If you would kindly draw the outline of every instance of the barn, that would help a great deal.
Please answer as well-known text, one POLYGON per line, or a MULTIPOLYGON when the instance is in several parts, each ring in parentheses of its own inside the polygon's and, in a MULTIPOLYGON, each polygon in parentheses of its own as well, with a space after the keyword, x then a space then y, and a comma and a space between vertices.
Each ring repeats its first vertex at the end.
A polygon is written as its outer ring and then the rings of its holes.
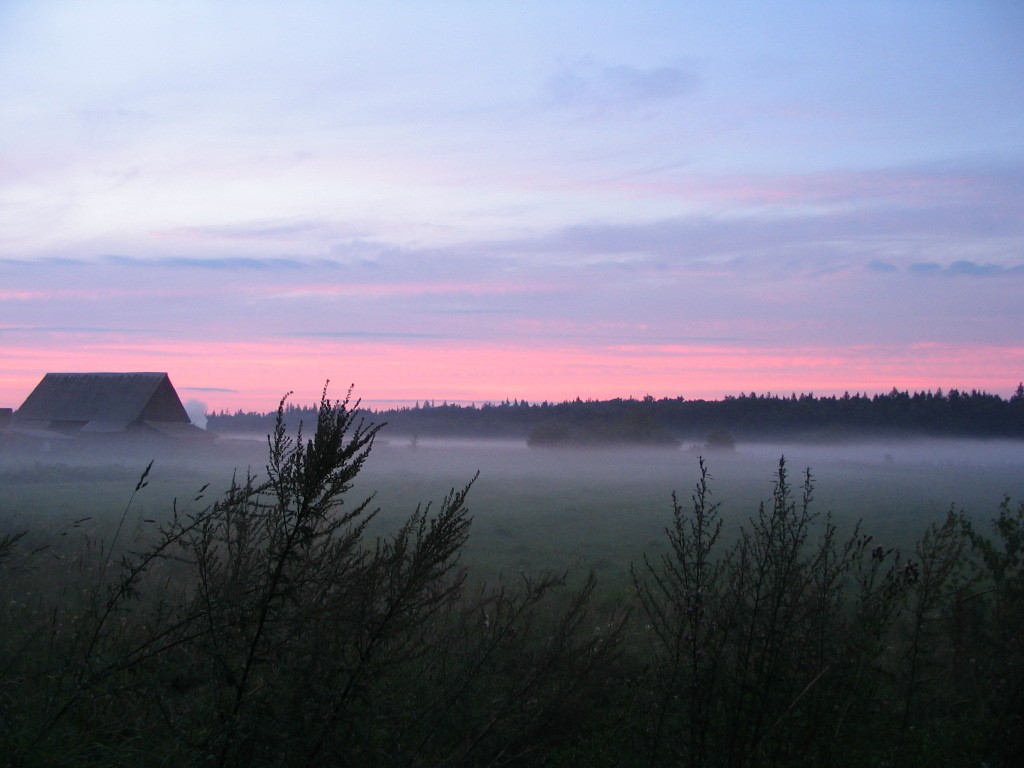
POLYGON ((208 439, 208 433, 192 424, 167 374, 162 372, 132 372, 128 373, 47 373, 10 420, 7 432, 45 439, 71 439, 105 435, 158 436, 181 439, 208 439))

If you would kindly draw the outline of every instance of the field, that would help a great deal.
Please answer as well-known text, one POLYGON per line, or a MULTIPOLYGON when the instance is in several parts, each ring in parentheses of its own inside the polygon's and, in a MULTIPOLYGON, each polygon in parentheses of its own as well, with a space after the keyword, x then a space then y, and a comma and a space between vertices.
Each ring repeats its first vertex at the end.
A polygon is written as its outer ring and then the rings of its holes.
MULTIPOLYGON (((461 488, 480 472, 468 497, 473 523, 463 560, 474 575, 486 579, 523 570, 595 571, 602 586, 616 590, 628 581, 630 564, 665 549, 664 529, 670 522, 673 490, 685 508, 698 475, 698 451, 622 448, 598 450, 532 449, 517 441, 411 441, 384 433, 349 496, 353 499, 376 493, 373 507, 381 509, 369 531, 383 536, 399 527, 419 503, 439 502, 452 487, 461 488)), ((814 509, 822 515, 830 511, 842 531, 849 531, 858 520, 877 542, 909 552, 927 525, 941 520, 952 507, 982 521, 993 517, 1005 496, 1024 500, 1024 442, 995 440, 908 440, 885 443, 834 445, 747 443, 730 452, 712 452, 704 457, 710 471, 713 501, 720 502, 726 540, 732 540, 761 502, 770 499, 779 459, 784 456, 794 484, 809 466, 815 485, 814 509)), ((32 546, 109 538, 149 457, 111 459, 62 457, 57 463, 0 459, 0 532, 28 531, 32 546)), ((176 498, 181 506, 197 509, 219 497, 235 472, 261 471, 266 461, 266 439, 225 440, 197 455, 156 458, 148 482, 132 503, 131 533, 144 538, 148 520, 165 521, 176 498), (194 501, 197 490, 208 484, 203 500, 194 501)))
MULTIPOLYGON (((594 568, 601 578, 614 582, 627 577, 629 563, 665 547, 664 528, 670 521, 673 490, 685 507, 698 476, 698 452, 622 449, 584 451, 537 449, 509 443, 420 443, 414 450, 396 442, 379 450, 365 473, 365 488, 377 488, 383 524, 404 514, 419 499, 440 498, 448 487, 464 483, 478 469, 481 474, 469 498, 475 521, 466 557, 485 568, 594 568)), ((1024 498, 1024 442, 949 441, 940 443, 907 441, 893 444, 838 447, 753 444, 739 446, 737 452, 707 454, 713 499, 720 502, 728 539, 756 512, 759 501, 770 500, 778 462, 783 455, 795 482, 809 466, 815 483, 815 508, 823 514, 830 510, 841 527, 849 530, 857 520, 881 542, 909 550, 928 523, 940 521, 952 505, 983 518, 994 514, 1005 495, 1024 498)))

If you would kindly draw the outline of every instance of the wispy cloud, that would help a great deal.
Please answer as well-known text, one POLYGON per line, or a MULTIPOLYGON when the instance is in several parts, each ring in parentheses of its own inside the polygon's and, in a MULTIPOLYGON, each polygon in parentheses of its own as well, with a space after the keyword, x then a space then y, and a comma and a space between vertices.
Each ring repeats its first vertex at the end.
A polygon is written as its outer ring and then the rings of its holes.
POLYGON ((979 278, 988 277, 1024 277, 1024 264, 1006 265, 987 263, 981 263, 969 260, 956 260, 946 264, 942 264, 934 262, 916 262, 909 265, 907 270, 912 274, 924 276, 971 277, 979 278))
POLYGON ((399 340, 404 339, 408 340, 429 339, 435 340, 444 339, 453 339, 458 337, 452 335, 436 333, 410 332, 366 331, 329 331, 320 330, 316 331, 305 331, 280 334, 281 336, 291 338, 307 338, 369 340, 399 340))
POLYGON ((647 171, 630 176, 625 174, 595 181, 601 187, 651 195, 669 195, 681 200, 699 200, 740 210, 751 208, 790 208, 818 213, 831 210, 886 205, 903 210, 947 206, 978 205, 995 206, 1001 215, 1012 211, 1012 200, 1024 191, 1024 166, 1011 162, 995 166, 990 163, 959 163, 943 166, 923 165, 862 170, 841 170, 776 173, 710 173, 697 171, 684 164, 673 164, 660 171, 647 171))
POLYGON ((169 236, 200 240, 287 240, 323 231, 327 225, 321 221, 293 221, 289 222, 256 222, 233 225, 183 227, 155 233, 158 237, 169 236))
MULTIPOLYGON (((397 282, 383 283, 351 283, 303 285, 292 285, 283 290, 270 286, 260 286, 252 290, 263 299, 286 300, 324 298, 329 299, 347 298, 376 299, 438 295, 473 296, 503 295, 521 293, 535 294, 555 290, 551 287, 532 282, 518 283, 493 281, 473 283, 433 282, 426 280, 416 283, 397 282)), ((399 273, 396 278, 402 278, 399 273)))
POLYGON ((156 333, 155 329, 139 327, 93 327, 82 325, 25 326, 0 325, 0 334, 35 335, 51 335, 55 334, 81 336, 101 336, 148 335, 156 333))
POLYGON ((968 260, 957 260, 948 265, 944 270, 950 275, 964 275, 980 277, 985 276, 1004 276, 1011 275, 1024 276, 1024 263, 1010 266, 986 263, 980 263, 968 260))
MULTIPOLYGON (((12 302, 30 303, 82 301, 86 302, 113 299, 125 299, 145 296, 151 298, 156 296, 169 297, 182 294, 181 288, 166 288, 150 289, 139 287, 128 287, 116 285, 107 285, 97 282, 86 287, 74 288, 39 288, 4 290, 0 288, 0 300, 12 302)), ((38 270, 39 274, 44 274, 46 270, 38 270)))
POLYGON ((542 98, 547 105, 580 109, 591 112, 625 111, 649 104, 691 95, 697 90, 700 80, 693 66, 668 65, 649 68, 643 68, 630 65, 606 65, 593 62, 579 62, 571 64, 564 64, 545 81, 542 98))
POLYGON ((302 260, 289 258, 208 257, 169 256, 141 257, 109 254, 102 257, 104 261, 115 265, 145 268, 158 268, 162 267, 199 269, 204 270, 277 270, 283 269, 294 270, 309 266, 309 263, 302 260))
POLYGON ((877 259, 872 259, 865 264, 866 269, 872 272, 884 274, 891 274, 899 271, 899 268, 895 264, 877 259))
MULTIPOLYGON (((481 250, 521 258, 534 263, 571 265, 620 264, 679 268, 736 265, 748 270, 752 267, 783 264, 820 273, 825 261, 837 268, 862 264, 878 271, 881 264, 895 265, 894 258, 878 259, 879 252, 902 250, 904 261, 934 251, 954 252, 963 247, 979 248, 979 242, 991 241, 993 250, 1014 262, 1024 245, 1024 220, 1018 228, 1004 221, 1002 232, 979 233, 984 223, 962 215, 959 222, 944 222, 937 233, 934 225, 925 225, 922 215, 904 212, 866 210, 779 218, 745 217, 740 218, 684 217, 642 223, 577 225, 532 239, 480 244, 481 250)), ((1014 264, 1002 265, 1012 272, 1014 264)))

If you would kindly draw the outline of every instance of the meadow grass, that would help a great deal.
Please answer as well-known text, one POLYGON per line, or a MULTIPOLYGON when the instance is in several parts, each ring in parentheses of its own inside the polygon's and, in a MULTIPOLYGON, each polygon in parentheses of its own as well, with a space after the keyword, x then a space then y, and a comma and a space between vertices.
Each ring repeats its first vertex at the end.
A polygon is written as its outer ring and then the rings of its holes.
MULTIPOLYGON (((468 502, 474 522, 462 559, 480 578, 548 569, 597 572, 601 586, 614 589, 628 582, 629 568, 645 554, 665 548, 664 533, 673 491, 686 499, 697 475, 698 455, 690 451, 618 449, 582 451, 527 448, 519 443, 493 441, 480 444, 438 441, 410 449, 403 440, 378 446, 354 485, 353 496, 375 494, 374 506, 381 510, 368 530, 382 535, 401 523, 418 504, 436 499, 480 473, 468 502)), ((962 441, 962 461, 951 463, 952 440, 938 458, 912 443, 824 451, 811 445, 748 445, 733 453, 712 454, 707 458, 715 501, 721 502, 725 542, 733 541, 761 501, 769 498, 778 457, 785 454, 794 469, 812 468, 817 508, 832 512, 841 530, 849 531, 857 521, 879 541, 909 553, 926 525, 942 519, 952 506, 976 520, 991 516, 1005 496, 1024 499, 1024 447, 989 465, 979 441, 962 441), (898 463, 883 460, 891 452, 900 456, 898 463)), ((74 546, 82 537, 109 540, 127 495, 146 462, 108 464, 37 464, 0 466, 0 532, 27 531, 27 545, 74 546)), ((150 526, 143 520, 165 521, 174 501, 197 506, 190 496, 207 483, 206 499, 218 498, 234 472, 261 471, 265 463, 265 441, 231 441, 186 463, 175 459, 154 463, 147 489, 133 502, 128 541, 138 541, 150 526)))

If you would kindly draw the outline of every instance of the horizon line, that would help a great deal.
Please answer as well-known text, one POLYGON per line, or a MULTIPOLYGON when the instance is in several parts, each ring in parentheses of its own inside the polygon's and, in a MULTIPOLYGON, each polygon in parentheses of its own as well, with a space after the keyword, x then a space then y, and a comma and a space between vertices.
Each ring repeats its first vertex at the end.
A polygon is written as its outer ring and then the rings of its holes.
MULTIPOLYGON (((1005 397, 999 393, 977 388, 943 387, 923 389, 901 388, 895 386, 883 391, 845 390, 841 393, 831 390, 816 395, 814 391, 790 390, 789 394, 770 391, 741 391, 737 394, 725 394, 717 398, 689 397, 682 395, 656 397, 649 394, 638 397, 633 395, 608 398, 578 397, 558 400, 518 398, 505 398, 501 400, 446 399, 442 398, 420 399, 353 397, 352 401, 360 404, 358 410, 373 412, 383 412, 405 408, 412 409, 428 407, 435 408, 456 406, 470 408, 499 407, 507 404, 532 406, 583 403, 632 402, 646 402, 650 397, 650 402, 678 401, 691 402, 724 402, 731 399, 789 399, 809 397, 816 399, 831 398, 844 399, 847 395, 852 399, 857 397, 870 399, 893 394, 948 396, 953 390, 961 394, 973 394, 998 397, 1002 400, 1012 399, 1013 395, 1005 397), (371 407, 372 404, 390 404, 391 407, 371 407)), ((215 411, 207 411, 206 416, 233 415, 237 413, 268 415, 275 413, 277 409, 262 411, 223 408, 215 411)), ((316 409, 320 403, 313 402, 303 404, 287 403, 285 407, 301 410, 316 409)), ((340 402, 345 398, 332 398, 332 402, 340 402)), ((1024 386, 1024 382, 1018 382, 1018 388, 1024 386)))

